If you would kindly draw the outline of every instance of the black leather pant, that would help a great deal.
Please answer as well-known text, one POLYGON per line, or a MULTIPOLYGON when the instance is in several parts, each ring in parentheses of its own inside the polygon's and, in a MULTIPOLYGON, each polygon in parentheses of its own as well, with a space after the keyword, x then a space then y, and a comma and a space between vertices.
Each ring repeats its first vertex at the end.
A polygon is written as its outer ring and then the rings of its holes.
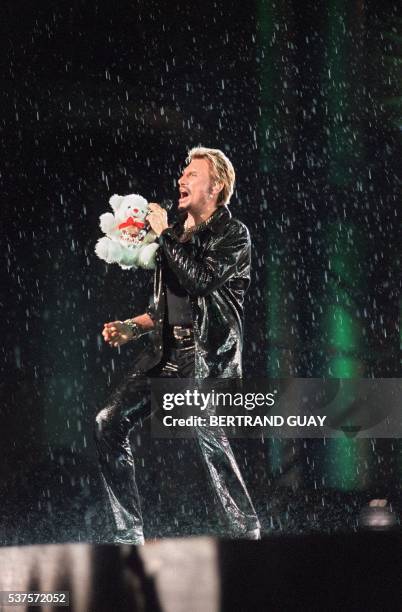
MULTIPOLYGON (((140 542, 142 537, 142 519, 139 496, 135 478, 134 462, 129 437, 132 430, 138 420, 150 414, 150 378, 159 377, 169 377, 190 378, 194 376, 194 341, 191 333, 190 337, 179 339, 171 338, 163 359, 157 366, 142 376, 129 376, 113 394, 105 408, 99 412, 96 418, 96 440, 102 477, 109 501, 116 530, 116 541, 140 542)), ((223 429, 202 426, 195 428, 196 440, 214 492, 225 517, 228 528, 227 535, 240 535, 259 526, 259 522, 231 448, 227 437, 223 429)))

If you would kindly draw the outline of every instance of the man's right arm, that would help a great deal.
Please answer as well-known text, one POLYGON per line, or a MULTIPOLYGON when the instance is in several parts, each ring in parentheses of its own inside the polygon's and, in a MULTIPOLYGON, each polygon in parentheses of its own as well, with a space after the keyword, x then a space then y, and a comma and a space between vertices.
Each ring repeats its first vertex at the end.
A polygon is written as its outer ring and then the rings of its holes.
POLYGON ((193 297, 205 296, 222 285, 236 273, 241 263, 250 260, 251 254, 251 247, 249 231, 245 225, 239 222, 233 222, 226 231, 215 239, 209 249, 204 252, 202 262, 189 253, 172 230, 168 228, 159 235, 159 243, 166 259, 168 265, 175 274, 181 286, 193 297))

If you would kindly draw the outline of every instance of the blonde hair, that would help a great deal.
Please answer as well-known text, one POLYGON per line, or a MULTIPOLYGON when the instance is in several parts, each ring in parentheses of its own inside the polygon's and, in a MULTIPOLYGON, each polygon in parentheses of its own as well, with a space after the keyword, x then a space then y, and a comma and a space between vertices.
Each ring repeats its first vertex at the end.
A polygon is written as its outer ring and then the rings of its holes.
POLYGON ((217 182, 223 182, 223 188, 219 193, 217 203, 220 205, 224 205, 228 204, 233 193, 235 182, 235 173, 233 165, 225 154, 221 150, 198 146, 193 148, 188 152, 188 156, 185 163, 189 164, 194 159, 205 159, 209 162, 212 179, 217 182))

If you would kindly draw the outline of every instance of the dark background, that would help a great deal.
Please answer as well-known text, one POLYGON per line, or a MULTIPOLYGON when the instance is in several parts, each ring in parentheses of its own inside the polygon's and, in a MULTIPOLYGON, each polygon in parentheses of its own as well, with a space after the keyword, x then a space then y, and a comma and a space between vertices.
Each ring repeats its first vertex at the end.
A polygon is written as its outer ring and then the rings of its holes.
MULTIPOLYGON (((107 210, 110 194, 137 192, 152 200, 176 197, 176 183, 189 148, 198 144, 224 149, 236 168, 238 185, 230 206, 233 214, 249 226, 253 242, 253 278, 246 304, 245 375, 400 377, 400 251, 402 10, 398 2, 290 1, 176 3, 140 2, 4 2, 1 32, 2 97, 1 110, 3 267, 1 301, 3 329, 1 399, 1 486, 5 517, 1 542, 103 539, 107 529, 92 439, 92 418, 133 361, 130 346, 118 352, 103 345, 100 333, 104 322, 141 313, 151 290, 152 274, 142 271, 130 272, 102 263, 94 254, 99 215, 107 210)), ((359 509, 373 495, 389 496, 395 505, 402 466, 400 441, 349 441, 345 443, 256 441, 235 442, 237 455, 267 530, 301 531, 317 529, 355 528, 359 509)), ((149 535, 202 533, 217 530, 202 471, 191 445, 183 441, 151 441, 141 430, 133 437, 149 535)))

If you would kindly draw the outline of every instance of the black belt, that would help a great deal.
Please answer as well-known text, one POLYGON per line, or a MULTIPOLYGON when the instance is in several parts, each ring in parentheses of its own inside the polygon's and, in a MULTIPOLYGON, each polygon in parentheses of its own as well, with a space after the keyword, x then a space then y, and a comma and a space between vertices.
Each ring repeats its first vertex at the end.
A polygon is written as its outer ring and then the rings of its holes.
POLYGON ((171 332, 174 338, 179 339, 186 338, 192 336, 193 332, 193 327, 191 326, 173 325, 175 326, 171 326, 171 332))

